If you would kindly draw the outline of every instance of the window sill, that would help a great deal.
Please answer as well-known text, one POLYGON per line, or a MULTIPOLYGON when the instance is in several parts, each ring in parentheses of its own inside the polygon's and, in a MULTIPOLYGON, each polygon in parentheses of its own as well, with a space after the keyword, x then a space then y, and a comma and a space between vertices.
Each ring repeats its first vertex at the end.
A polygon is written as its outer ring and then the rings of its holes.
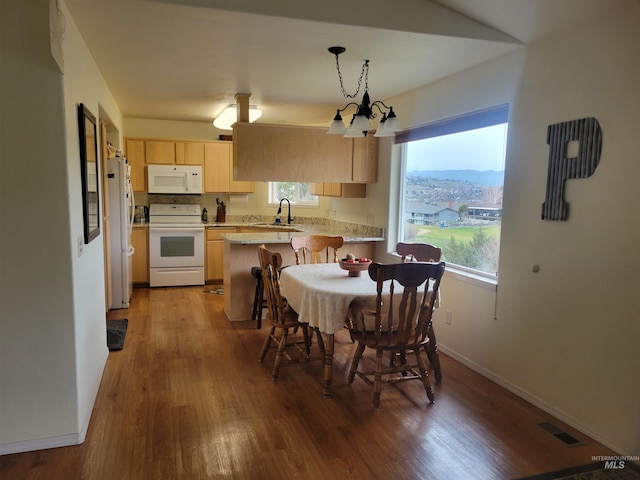
MULTIPOLYGON (((487 275, 483 275, 480 273, 475 273, 466 269, 451 265, 447 265, 445 271, 445 277, 449 277, 462 282, 471 284, 492 291, 497 291, 498 281, 497 277, 491 277, 487 275)), ((395 252, 389 252, 390 255, 398 259, 399 262, 400 256, 395 252)))
POLYGON ((484 288, 491 291, 497 291, 498 283, 498 279, 474 273, 452 266, 451 267, 447 266, 445 270, 445 277, 450 277, 458 281, 471 284, 478 287, 484 288))

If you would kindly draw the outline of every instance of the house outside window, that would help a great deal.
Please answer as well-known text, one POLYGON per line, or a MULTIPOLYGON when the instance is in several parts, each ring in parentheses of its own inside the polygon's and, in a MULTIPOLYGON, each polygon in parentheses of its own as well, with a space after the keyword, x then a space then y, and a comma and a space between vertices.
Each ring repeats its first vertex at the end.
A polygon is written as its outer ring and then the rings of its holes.
POLYGON ((269 182, 268 191, 268 204, 275 205, 279 204, 282 198, 287 198, 291 204, 309 206, 318 206, 318 197, 315 195, 311 195, 311 187, 310 183, 294 182, 269 182))
POLYGON ((397 134, 396 143, 403 143, 403 181, 399 217, 400 221, 398 241, 432 244, 442 248, 443 260, 458 267, 492 277, 497 277, 502 213, 502 199, 507 132, 508 106, 504 105, 496 108, 457 117, 397 134))

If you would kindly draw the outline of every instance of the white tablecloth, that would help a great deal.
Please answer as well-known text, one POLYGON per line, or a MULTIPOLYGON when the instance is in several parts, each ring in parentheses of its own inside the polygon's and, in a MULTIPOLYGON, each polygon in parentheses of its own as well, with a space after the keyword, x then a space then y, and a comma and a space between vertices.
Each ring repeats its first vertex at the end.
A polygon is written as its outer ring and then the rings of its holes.
MULTIPOLYGON (((337 263, 325 263, 288 266, 281 271, 281 288, 283 296, 287 298, 290 305, 299 315, 300 321, 305 322, 325 333, 333 334, 343 328, 350 303, 357 298, 371 304, 375 309, 376 283, 369 276, 368 271, 363 271, 360 277, 349 277, 347 271, 341 269, 337 263)), ((395 294, 401 294, 403 290, 401 285, 395 284, 395 294)), ((384 288, 387 294, 390 282, 385 282, 384 288)))
MULTIPOLYGON (((375 282, 370 279, 367 271, 363 271, 360 277, 349 277, 347 271, 343 270, 336 263, 312 264, 288 266, 281 271, 281 287, 282 293, 287 299, 290 305, 299 315, 300 320, 318 329, 327 335, 325 342, 325 355, 323 381, 323 395, 329 398, 332 373, 332 361, 334 349, 334 334, 344 327, 345 321, 351 302, 357 298, 367 304, 374 306, 377 295, 375 282)), ((401 294, 404 288, 397 283, 394 290, 396 295, 401 294)), ((388 289, 391 282, 385 282, 384 287, 388 297, 388 289)), ((442 378, 438 364, 436 378, 442 378)))

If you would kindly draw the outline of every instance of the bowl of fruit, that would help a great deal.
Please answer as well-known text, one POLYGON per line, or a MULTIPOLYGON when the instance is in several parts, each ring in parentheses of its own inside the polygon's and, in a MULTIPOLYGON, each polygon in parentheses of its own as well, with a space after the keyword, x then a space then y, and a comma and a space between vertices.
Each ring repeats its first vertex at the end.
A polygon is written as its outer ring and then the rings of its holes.
POLYGON ((345 258, 339 260, 339 264, 341 268, 347 271, 349 277, 357 277, 361 276, 361 272, 368 269, 369 265, 371 264, 371 260, 367 258, 357 258, 354 254, 348 253, 345 258))

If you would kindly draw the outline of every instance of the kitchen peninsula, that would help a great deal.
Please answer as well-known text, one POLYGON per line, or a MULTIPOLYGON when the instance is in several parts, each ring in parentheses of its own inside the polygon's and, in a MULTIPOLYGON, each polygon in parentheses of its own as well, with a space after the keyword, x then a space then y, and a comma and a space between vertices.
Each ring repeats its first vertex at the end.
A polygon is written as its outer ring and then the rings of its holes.
POLYGON ((384 241, 384 229, 365 225, 359 225, 333 221, 320 220, 319 222, 299 223, 279 226, 262 224, 265 228, 265 233, 228 233, 220 235, 224 242, 224 309, 229 321, 250 320, 256 283, 250 269, 258 265, 257 247, 264 243, 269 250, 281 253, 284 266, 295 264, 295 258, 289 242, 293 236, 322 235, 342 235, 345 243, 339 252, 339 257, 352 252, 355 256, 373 258, 376 242, 384 241))

